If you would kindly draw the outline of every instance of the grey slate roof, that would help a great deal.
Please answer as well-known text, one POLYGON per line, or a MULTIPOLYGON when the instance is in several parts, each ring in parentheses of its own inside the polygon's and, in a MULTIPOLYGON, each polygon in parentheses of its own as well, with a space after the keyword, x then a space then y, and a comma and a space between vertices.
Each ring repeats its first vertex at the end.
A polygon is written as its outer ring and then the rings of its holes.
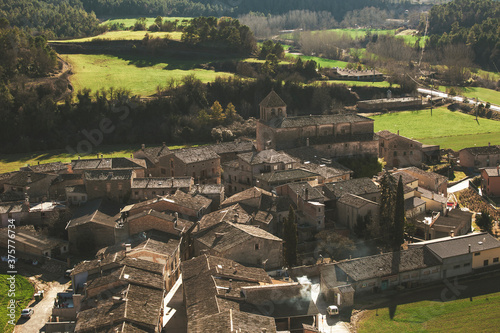
POLYGON ((85 194, 86 192, 86 186, 84 185, 73 185, 71 186, 66 186, 65 189, 66 193, 76 193, 85 194))
POLYGON ((278 183, 296 181, 304 179, 318 176, 318 174, 306 170, 298 169, 290 169, 288 170, 280 170, 268 173, 265 173, 255 176, 256 179, 265 181, 269 183, 278 183))
POLYGON ((405 211, 408 210, 410 210, 421 206, 426 204, 426 202, 418 197, 412 197, 410 198, 409 198, 404 201, 404 205, 405 211))
POLYGON ((491 167, 487 168, 483 168, 482 170, 484 170, 486 174, 490 177, 500 177, 500 169, 499 169, 496 167, 491 167))
POLYGON ((193 333, 204 333, 208 332, 227 333, 239 332, 250 333, 276 333, 276 326, 273 318, 229 309, 229 310, 204 317, 200 319, 196 319, 188 322, 188 332, 193 333))
POLYGON ((147 147, 141 150, 148 160, 154 164, 160 163, 159 162, 159 158, 170 153, 170 149, 166 146, 161 145, 163 146, 153 147, 147 147))
POLYGON ((239 202, 262 196, 273 197, 272 193, 257 187, 253 187, 248 189, 241 192, 237 193, 230 197, 225 200, 222 204, 222 206, 225 206, 232 205, 239 202))
POLYGON ((295 128, 299 127, 320 125, 333 124, 344 123, 367 122, 373 122, 372 119, 355 114, 339 114, 335 115, 319 115, 301 116, 282 118, 274 118, 270 120, 267 124, 271 127, 276 128, 295 128))
POLYGON ((207 214, 203 216, 199 223, 200 227, 200 231, 206 229, 223 221, 225 221, 243 224, 248 224, 251 222, 252 216, 245 211, 240 204, 236 204, 229 207, 221 209, 217 211, 207 214))
POLYGON ((132 179, 133 170, 128 169, 124 170, 92 170, 84 171, 84 177, 86 180, 93 181, 116 180, 128 180, 132 179))
POLYGON ((305 200, 306 194, 306 188, 307 190, 308 201, 317 200, 323 201, 325 198, 321 192, 317 189, 313 187, 307 182, 298 182, 296 183, 290 183, 285 186, 287 186, 295 193, 300 197, 305 200))
POLYGON ((86 159, 72 160, 71 164, 73 170, 95 170, 118 169, 139 169, 146 168, 146 162, 141 159, 119 157, 117 158, 108 158, 90 159, 86 159))
POLYGON ((214 152, 218 154, 233 153, 242 153, 252 151, 253 147, 253 142, 249 141, 241 141, 237 142, 233 141, 231 142, 224 142, 208 146, 207 147, 214 151, 214 152))
POLYGON ((26 171, 21 171, 16 173, 4 183, 14 186, 20 187, 29 186, 30 183, 35 183, 49 177, 55 178, 58 175, 54 175, 43 173, 34 172, 26 171))
POLYGON ((283 242, 281 239, 258 227, 250 225, 247 225, 229 222, 224 221, 200 232, 194 238, 209 248, 219 252, 223 252, 231 248, 237 247, 242 243, 255 238, 265 239, 271 241, 283 242))
POLYGON ((468 247, 471 245, 471 253, 479 252, 485 250, 497 248, 500 248, 500 242, 488 233, 484 232, 485 233, 475 233, 461 236, 440 238, 433 240, 413 244, 415 247, 424 246, 435 254, 440 258, 448 258, 467 254, 469 251, 468 247))
POLYGON ((360 196, 363 195, 373 193, 378 193, 380 190, 378 186, 369 178, 360 178, 356 179, 352 179, 344 181, 340 181, 335 183, 326 184, 325 186, 333 195, 337 199, 343 195, 348 193, 360 196))
POLYGON ((67 165, 66 165, 59 161, 59 162, 46 163, 42 164, 29 165, 23 168, 20 168, 24 171, 28 171, 44 173, 56 173, 60 171, 67 170, 67 165))
POLYGON ((417 190, 421 195, 421 197, 433 200, 437 202, 444 203, 444 204, 447 203, 447 197, 444 196, 421 187, 418 187, 417 190))
POLYGON ((157 177, 153 178, 133 178, 131 188, 134 189, 163 188, 189 188, 193 182, 193 177, 157 177))
POLYGON ((105 199, 99 198, 100 199, 95 199, 88 202, 84 205, 80 207, 75 211, 71 220, 67 223, 66 229, 71 227, 75 227, 82 224, 89 223, 95 223, 108 226, 109 227, 115 227, 116 221, 121 207, 117 204, 105 199))
POLYGON ((214 159, 218 159, 220 158, 218 154, 208 147, 197 147, 195 148, 191 148, 181 149, 173 151, 174 155, 180 160, 184 163, 187 164, 199 162, 206 161, 214 159))
POLYGON ((270 164, 279 163, 291 163, 298 162, 298 160, 294 158, 282 151, 278 152, 273 149, 269 149, 258 152, 253 152, 238 154, 238 158, 242 160, 251 165, 256 165, 266 163, 272 163, 270 164))
POLYGON ((266 108, 271 107, 286 107, 286 104, 277 93, 273 90, 261 101, 259 105, 266 108))
POLYGON ((330 165, 313 163, 305 163, 300 166, 300 168, 316 173, 320 175, 324 178, 327 179, 353 173, 353 171, 335 162, 336 163, 330 165))
POLYGON ((393 252, 343 261, 334 264, 349 276, 350 280, 359 281, 396 274, 400 272, 410 271, 423 268, 436 266, 440 264, 439 260, 432 253, 421 247, 417 248, 411 248, 407 250, 398 252, 393 252))
POLYGON ((368 204, 373 204, 378 206, 379 204, 370 200, 364 198, 359 196, 347 193, 347 194, 342 195, 342 197, 337 201, 340 203, 354 207, 359 208, 364 206, 368 204))
POLYGON ((460 225, 471 223, 472 219, 472 213, 468 211, 463 211, 459 209, 452 209, 445 214, 441 214, 436 220, 432 226, 438 226, 457 227, 462 226, 460 225))
POLYGON ((500 145, 490 145, 492 146, 473 147, 465 148, 460 151, 464 150, 468 152, 473 155, 489 155, 500 154, 500 145))
POLYGON ((405 168, 399 170, 402 172, 406 171, 411 172, 418 175, 421 175, 428 178, 436 180, 440 183, 447 182, 448 178, 445 176, 438 174, 434 172, 428 172, 416 167, 409 167, 405 168))

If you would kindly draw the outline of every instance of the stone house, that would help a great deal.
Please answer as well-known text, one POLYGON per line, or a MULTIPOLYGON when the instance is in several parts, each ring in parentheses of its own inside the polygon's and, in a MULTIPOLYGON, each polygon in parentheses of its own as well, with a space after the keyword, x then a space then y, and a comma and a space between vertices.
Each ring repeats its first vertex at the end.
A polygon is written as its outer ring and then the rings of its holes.
POLYGON ((232 194, 256 186, 256 177, 265 174, 275 171, 296 169, 299 165, 299 161, 296 159, 283 152, 278 152, 273 149, 269 149, 258 152, 251 152, 239 154, 237 155, 237 159, 226 163, 223 165, 224 173, 224 180, 227 194, 232 194))
POLYGON ((353 171, 345 167, 334 161, 330 160, 328 164, 324 163, 320 164, 310 162, 306 162, 301 165, 300 168, 319 175, 318 182, 320 184, 332 183, 340 181, 352 179, 351 178, 353 171))
POLYGON ((201 195, 192 195, 179 190, 178 190, 173 194, 159 197, 149 200, 125 206, 121 211, 122 213, 127 212, 131 216, 143 211, 147 211, 152 209, 158 212, 177 213, 181 218, 194 221, 198 221, 202 216, 208 212, 211 204, 211 200, 201 195))
POLYGON ((231 142, 224 142, 213 145, 206 146, 220 156, 220 162, 221 164, 237 159, 238 154, 251 152, 255 149, 252 141, 243 141, 238 139, 231 142))
POLYGON ((115 244, 116 239, 123 239, 123 235, 126 231, 121 228, 119 224, 120 218, 120 207, 115 203, 103 198, 99 198, 90 201, 80 207, 74 212, 73 217, 68 223, 66 227, 71 253, 94 253, 98 249, 115 244))
POLYGON ((117 158, 102 158, 90 159, 80 159, 71 161, 71 173, 77 173, 81 174, 87 171, 96 171, 100 170, 103 171, 108 170, 113 171, 130 170, 134 170, 136 177, 145 177, 146 164, 145 160, 139 159, 119 157, 117 158))
POLYGON ((356 114, 334 115, 316 115, 288 117, 285 103, 273 90, 260 104, 260 116, 256 130, 258 151, 269 149, 281 150, 306 146, 313 146, 321 151, 328 157, 334 157, 370 154, 376 156, 378 155, 378 143, 373 131, 373 120, 356 114))
POLYGON ((474 233, 455 237, 446 237, 417 243, 409 244, 409 248, 424 248, 433 253, 441 262, 441 277, 442 279, 471 273, 478 270, 479 271, 500 266, 500 242, 488 233, 474 233))
POLYGON ((66 199, 69 205, 79 205, 77 206, 84 204, 88 201, 88 197, 85 185, 81 184, 83 185, 66 186, 65 190, 66 192, 66 199))
POLYGON ((190 260, 183 262, 181 267, 183 283, 182 282, 187 318, 187 333, 213 332, 217 331, 230 333, 232 327, 234 331, 262 333, 276 333, 276 324, 273 317, 256 314, 255 311, 246 311, 245 301, 241 291, 243 287, 251 286, 268 285, 274 282, 262 268, 247 267, 229 259, 207 255, 201 255, 190 260))
POLYGON ((30 202, 36 202, 48 200, 49 196, 49 188, 53 180, 57 178, 57 174, 38 173, 27 171, 21 171, 16 173, 11 177, 5 181, 3 186, 4 192, 15 192, 24 196, 26 193, 29 197, 30 202))
POLYGON ((418 186, 429 190, 439 194, 442 194, 447 197, 448 178, 439 174, 432 172, 427 172, 415 167, 409 167, 407 168, 397 170, 406 173, 414 177, 418 178, 418 186))
POLYGON ((297 208, 296 210, 297 222, 300 224, 307 224, 314 228, 315 231, 319 231, 325 229, 325 203, 324 205, 325 198, 321 192, 306 182, 301 182, 299 183, 292 183, 279 186, 275 189, 278 195, 287 197, 294 203, 297 208))
POLYGON ((130 170, 96 170, 86 171, 83 173, 84 177, 84 182, 89 200, 97 198, 104 197, 117 202, 127 202, 131 194, 131 184, 136 175, 134 170, 128 169, 130 170))
POLYGON ((307 170, 301 169, 292 169, 288 170, 275 171, 268 173, 261 174, 255 177, 256 181, 256 186, 268 191, 275 190, 278 186, 286 184, 302 182, 308 182, 311 186, 315 186, 319 184, 321 177, 319 174, 311 172, 307 170))
POLYGON ((459 162, 461 166, 469 168, 481 168, 492 167, 500 165, 500 145, 489 145, 488 146, 464 148, 459 151, 459 162))
POLYGON ((498 165, 497 167, 485 168, 481 169, 482 189, 487 195, 492 196, 500 196, 500 168, 498 165))
POLYGON ((424 161, 422 149, 423 144, 417 141, 386 130, 376 132, 379 138, 379 158, 383 158, 386 163, 386 168, 394 168, 414 166, 420 167, 424 161))
POLYGON ((188 148, 171 151, 170 153, 160 157, 160 173, 162 177, 173 177, 188 176, 193 178, 196 184, 221 184, 221 176, 220 157, 212 149, 205 147, 197 147, 195 148, 188 148))
MULTIPOLYGON (((35 230, 33 226, 23 226, 15 228, 15 246, 16 254, 25 256, 29 258, 40 258, 47 257, 51 258, 63 255, 69 252, 69 245, 67 241, 49 237, 35 230)), ((6 248, 10 248, 8 240, 9 239, 7 230, 3 227, 0 231, 0 246, 6 248)))
POLYGON ((213 201, 210 206, 210 211, 214 211, 220 208, 221 203, 224 201, 225 197, 224 185, 220 184, 198 184, 193 186, 189 192, 192 196, 201 195, 213 201))
POLYGON ((142 201, 155 198, 155 197, 173 194, 178 190, 188 193, 194 184, 194 181, 192 177, 156 177, 154 178, 136 178, 132 179, 131 190, 131 199, 135 201, 142 201))
POLYGON ((26 222, 29 218, 29 210, 30 206, 27 201, 20 201, 16 202, 12 202, 0 203, 0 213, 1 227, 7 227, 9 224, 9 219, 13 219, 16 226, 26 224, 26 222))
POLYGON ((361 295, 368 294, 395 288, 400 285, 408 287, 419 284, 432 282, 441 278, 441 262, 432 252, 425 248, 421 247, 397 252, 393 252, 341 261, 333 264, 328 264, 321 267, 320 276, 320 286, 321 294, 325 295, 327 299, 334 299, 336 294, 334 288, 341 286, 351 286, 354 290, 356 295, 361 295))
POLYGON ((49 190, 49 195, 50 199, 55 200, 67 200, 67 193, 66 187, 71 186, 78 186, 84 184, 83 178, 83 174, 67 173, 69 174, 58 174, 57 178, 54 179, 50 185, 49 190))
POLYGON ((244 265, 248 265, 260 267, 265 267, 265 269, 276 269, 282 267, 282 239, 275 236, 255 226, 223 221, 198 233, 194 237, 194 255, 208 254, 231 259, 244 265))
POLYGON ((146 166, 145 177, 165 177, 166 175, 161 174, 160 162, 160 158, 170 153, 170 149, 166 145, 164 141, 162 146, 154 147, 148 147, 144 144, 141 145, 141 149, 133 153, 133 157, 136 159, 141 159, 145 160, 146 166))
POLYGON ((380 204, 374 201, 372 201, 360 196, 348 193, 341 196, 337 201, 337 215, 338 217, 337 222, 348 227, 352 232, 357 224, 359 218, 365 218, 366 216, 370 216, 374 222, 378 223, 379 217, 380 204))

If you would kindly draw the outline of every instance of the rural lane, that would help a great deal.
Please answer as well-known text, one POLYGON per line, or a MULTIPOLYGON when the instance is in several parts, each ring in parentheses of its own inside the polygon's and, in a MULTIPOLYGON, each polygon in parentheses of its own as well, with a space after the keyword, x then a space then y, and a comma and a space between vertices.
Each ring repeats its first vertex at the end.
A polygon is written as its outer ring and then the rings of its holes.
MULTIPOLYGON (((433 96, 437 96, 445 98, 450 98, 453 100, 457 102, 463 102, 464 97, 462 96, 451 96, 445 93, 440 91, 423 88, 416 88, 419 93, 433 96)), ((495 111, 500 112, 500 106, 496 105, 494 105, 490 103, 490 109, 495 111)), ((475 104, 475 100, 474 99, 468 98, 470 104, 474 105, 475 104)), ((479 101, 480 103, 483 102, 485 103, 489 101, 479 101)))
POLYGON ((29 307, 33 309, 34 313, 30 319, 26 319, 20 318, 18 321, 14 330, 14 333, 38 333, 44 327, 50 316, 54 305, 54 300, 59 292, 63 292, 69 285, 69 283, 66 279, 62 278, 58 281, 51 282, 50 288, 46 291, 44 297, 40 302, 36 303, 31 303, 29 307))

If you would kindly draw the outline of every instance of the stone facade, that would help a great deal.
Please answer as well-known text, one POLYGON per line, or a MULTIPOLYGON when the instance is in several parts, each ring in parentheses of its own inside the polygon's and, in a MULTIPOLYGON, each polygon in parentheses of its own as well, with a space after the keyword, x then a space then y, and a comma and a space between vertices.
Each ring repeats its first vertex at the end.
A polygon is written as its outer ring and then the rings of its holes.
POLYGON ((465 149, 460 150, 459 155, 460 165, 464 167, 473 168, 478 168, 493 167, 500 164, 500 145, 487 145, 489 146, 464 148, 465 149))
POLYGON ((383 158, 386 163, 386 168, 415 166, 420 167, 423 162, 422 144, 420 142, 392 133, 389 131, 384 130, 384 131, 377 132, 379 139, 379 158, 383 158))

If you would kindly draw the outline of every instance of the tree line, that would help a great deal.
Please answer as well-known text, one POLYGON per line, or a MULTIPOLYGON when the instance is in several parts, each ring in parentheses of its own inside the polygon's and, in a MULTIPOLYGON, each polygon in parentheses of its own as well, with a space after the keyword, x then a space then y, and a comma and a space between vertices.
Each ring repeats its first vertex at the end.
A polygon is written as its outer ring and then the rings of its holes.
MULTIPOLYGON (((430 37, 426 46, 435 50, 443 49, 445 46, 456 45, 469 49, 474 52, 473 61, 481 67, 498 71, 498 67, 500 63, 500 2, 489 0, 455 0, 446 4, 432 7, 429 16, 429 27, 430 37)), ((421 32, 425 29, 425 25, 423 22, 420 27, 421 32)))
POLYGON ((85 10, 80 0, 65 0, 61 1, 53 0, 0 0, 0 17, 5 18, 14 26, 27 29, 34 34, 44 34, 47 38, 78 37, 82 37, 92 35, 99 33, 99 21, 94 13, 85 10))

